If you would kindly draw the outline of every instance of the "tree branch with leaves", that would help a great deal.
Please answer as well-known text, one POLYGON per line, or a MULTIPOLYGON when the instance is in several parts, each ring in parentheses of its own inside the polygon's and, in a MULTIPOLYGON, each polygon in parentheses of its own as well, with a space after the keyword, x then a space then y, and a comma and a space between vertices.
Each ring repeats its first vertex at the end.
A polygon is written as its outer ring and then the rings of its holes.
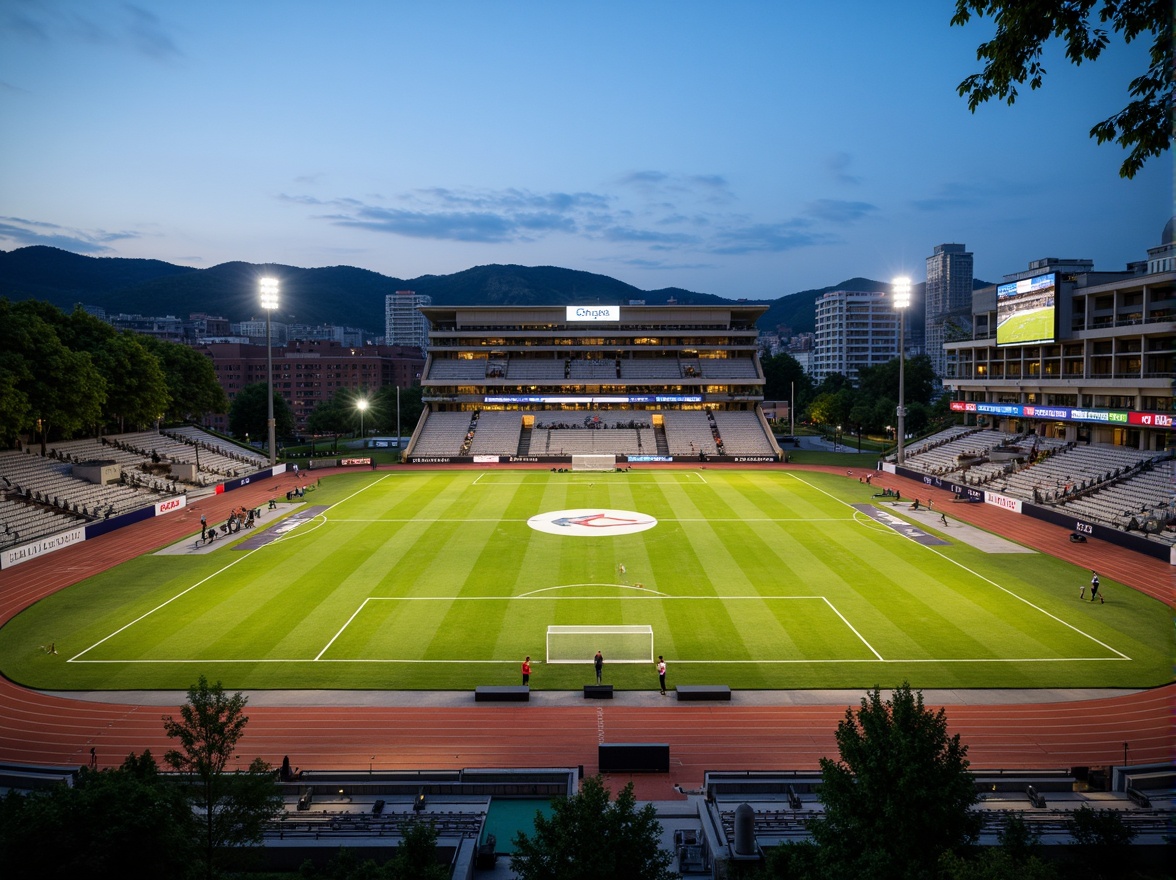
POLYGON ((1132 100, 1121 111, 1094 125, 1089 134, 1100 144, 1113 141, 1129 151, 1120 168, 1120 176, 1132 179, 1149 159, 1158 157, 1170 148, 1173 130, 1174 90, 1172 0, 957 0, 952 26, 964 26, 975 18, 991 17, 996 23, 996 36, 977 47, 977 59, 985 63, 982 72, 968 76, 957 88, 959 95, 967 98, 970 111, 995 97, 1012 106, 1018 96, 1017 86, 1027 83, 1032 91, 1041 87, 1046 73, 1042 60, 1043 46, 1053 38, 1064 40, 1066 58, 1076 66, 1097 60, 1109 44, 1112 31, 1126 43, 1150 36, 1149 67, 1131 81, 1128 90, 1132 100))
POLYGON ((189 795, 200 815, 207 877, 211 878, 218 863, 230 861, 237 852, 259 842, 266 822, 278 812, 283 804, 274 773, 264 761, 255 758, 245 771, 227 772, 229 763, 236 755, 237 745, 249 720, 244 711, 247 700, 240 692, 228 696, 219 682, 211 686, 203 675, 188 689, 188 700, 180 710, 180 718, 164 716, 166 735, 178 741, 179 747, 164 753, 167 766, 190 777, 189 795))

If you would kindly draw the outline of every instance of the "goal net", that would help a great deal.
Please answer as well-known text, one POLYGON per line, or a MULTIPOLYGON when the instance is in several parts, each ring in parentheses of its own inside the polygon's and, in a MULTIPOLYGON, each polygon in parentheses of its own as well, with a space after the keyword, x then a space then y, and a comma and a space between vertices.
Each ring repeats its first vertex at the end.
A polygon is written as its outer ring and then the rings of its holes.
POLYGON ((572 454, 572 471, 616 471, 616 454, 572 454))
POLYGON ((546 641, 546 663, 591 663, 597 651, 601 651, 607 663, 653 663, 653 627, 646 625, 636 626, 548 626, 546 641))

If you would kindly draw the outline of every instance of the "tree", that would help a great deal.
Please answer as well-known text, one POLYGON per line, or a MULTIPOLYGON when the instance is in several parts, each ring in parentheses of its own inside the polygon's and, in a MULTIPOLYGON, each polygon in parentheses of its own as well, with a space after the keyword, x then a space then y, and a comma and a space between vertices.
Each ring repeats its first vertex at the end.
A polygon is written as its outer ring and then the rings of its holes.
POLYGON ((46 304, 28 300, 9 306, 6 301, 0 313, 0 347, 4 352, 4 360, 16 367, 13 400, 18 406, 27 403, 20 433, 36 431, 40 436, 43 455, 50 432, 65 438, 99 422, 107 392, 107 384, 88 353, 71 350, 61 339, 55 326, 63 321, 61 313, 46 304))
POLYGON ((191 807, 179 788, 161 776, 149 751, 140 756, 130 755, 120 767, 101 770, 81 769, 73 786, 62 786, 26 795, 12 791, 0 803, 0 861, 9 880, 74 880, 79 877, 118 877, 133 880, 189 876, 194 852, 191 807))
POLYGON ((841 759, 821 758, 823 816, 810 825, 822 864, 836 875, 864 878, 931 878, 941 855, 972 842, 980 830, 980 817, 969 809, 979 800, 959 734, 949 737, 944 709, 934 713, 924 707, 923 696, 904 683, 884 702, 877 687, 862 699, 859 710, 848 709, 835 734, 841 759))
POLYGON ((977 59, 985 64, 982 72, 968 76, 957 88, 959 95, 967 97, 970 111, 996 96, 1012 106, 1018 95, 1017 86, 1028 82, 1031 90, 1040 88, 1046 72, 1041 60, 1044 44, 1054 37, 1064 40, 1066 58, 1076 66, 1098 59, 1109 43, 1108 26, 1127 43, 1148 34, 1151 38, 1148 69, 1130 82, 1129 93, 1133 98, 1122 111, 1096 124, 1089 133, 1100 144, 1113 140, 1130 151, 1120 167, 1120 176, 1132 179, 1149 158, 1159 157, 1171 146, 1174 85, 1172 58, 1172 8, 1170 0, 957 0, 952 26, 965 26, 973 17, 991 16, 997 25, 995 37, 977 48, 977 59))
POLYGON ((1040 832, 1028 824, 1021 814, 1013 812, 1004 816, 997 847, 987 846, 972 847, 970 852, 963 855, 948 851, 941 857, 939 868, 939 880, 1054 880, 1059 876, 1055 862, 1046 862, 1033 854, 1033 849, 1040 844, 1040 832))
POLYGON ((404 829, 402 839, 393 857, 387 864, 389 880, 448 880, 450 873, 447 867, 438 863, 436 854, 438 834, 435 826, 430 822, 417 821, 410 824, 404 829))
MULTIPOLYGON (((942 389, 942 382, 937 379, 930 357, 924 354, 907 359, 903 365, 903 378, 904 400, 906 404, 921 403, 926 404, 930 402, 937 391, 942 389)), ((881 398, 897 399, 899 384, 899 357, 885 363, 860 369, 858 375, 858 390, 870 400, 881 398)))
POLYGON ((1082 869, 1082 876, 1094 878, 1114 878, 1128 875, 1132 863, 1130 845, 1137 833, 1127 826, 1118 812, 1114 810, 1095 810, 1086 805, 1072 813, 1067 823, 1076 851, 1076 862, 1082 869))
POLYGON ((169 421, 203 423, 205 413, 225 413, 228 409, 228 399, 218 381, 212 359, 187 345, 144 336, 145 345, 158 359, 165 377, 169 394, 169 403, 164 417, 169 421))
POLYGON ((788 353, 780 353, 761 360, 765 380, 764 395, 767 400, 787 401, 792 399, 790 396, 795 388, 795 404, 799 411, 812 396, 812 380, 797 360, 788 353))
POLYGON ((191 784, 188 793, 199 814, 206 876, 212 878, 216 864, 230 860, 235 851, 260 841, 264 824, 280 810, 282 801, 273 772, 265 762, 255 758, 246 772, 226 773, 248 720, 243 711, 247 700, 240 692, 228 696, 219 682, 211 686, 203 675, 188 689, 188 702, 181 708, 179 721, 170 715, 164 717, 165 733, 180 744, 165 754, 165 762, 175 770, 188 776, 191 784))
MULTIPOLYGON (((415 428, 423 409, 422 390, 419 385, 399 388, 399 428, 406 436, 410 436, 415 428)), ((396 386, 384 386, 379 391, 376 397, 374 425, 382 432, 393 433, 398 429, 397 390, 396 386)))
MULTIPOLYGON (((231 433, 241 439, 247 434, 259 439, 268 439, 268 430, 267 383, 261 382, 245 386, 234 398, 229 408, 229 425, 231 433)), ((273 396, 273 406, 276 437, 291 437, 294 432, 294 420, 293 411, 282 395, 275 390, 273 396)))
POLYGON ((661 828, 652 804, 637 810, 632 782, 625 786, 614 803, 610 803, 610 790, 605 787, 601 778, 597 776, 585 779, 579 793, 554 804, 554 813, 549 819, 536 812, 533 838, 520 830, 514 838, 515 853, 511 860, 511 868, 521 880, 596 880, 607 877, 624 877, 628 880, 669 880, 673 875, 668 868, 673 856, 659 847, 661 828))

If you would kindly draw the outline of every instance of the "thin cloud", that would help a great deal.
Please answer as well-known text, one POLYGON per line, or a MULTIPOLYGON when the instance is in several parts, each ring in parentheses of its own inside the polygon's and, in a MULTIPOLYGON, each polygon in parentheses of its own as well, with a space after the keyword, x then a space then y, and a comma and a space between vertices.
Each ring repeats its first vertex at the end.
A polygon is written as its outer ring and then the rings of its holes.
MULTIPOLYGON (((662 202, 634 207, 624 206, 621 194, 558 191, 538 192, 522 188, 484 189, 435 186, 406 191, 389 199, 322 198, 302 193, 284 193, 276 197, 289 204, 321 210, 313 218, 336 226, 410 238, 481 243, 530 243, 552 235, 576 236, 586 240, 624 246, 628 251, 622 260, 646 261, 650 267, 709 268, 711 264, 662 259, 656 254, 732 255, 763 252, 776 253, 839 241, 835 235, 814 229, 815 221, 853 222, 878 210, 867 202, 820 200, 809 205, 806 215, 774 222, 756 222, 756 218, 699 207, 692 211, 663 210, 662 202)), ((625 184, 640 188, 690 187, 695 194, 719 193, 731 198, 728 180, 718 175, 675 176, 655 170, 625 174, 625 184)))
POLYGON ((39 245, 48 246, 83 254, 104 254, 113 252, 108 243, 141 237, 135 232, 110 232, 102 230, 88 231, 69 229, 51 223, 12 217, 0 217, 0 238, 19 247, 39 245))
POLYGON ((758 252, 778 253, 816 245, 828 244, 837 241, 835 237, 824 233, 814 232, 806 228, 806 222, 799 220, 753 224, 721 231, 716 237, 715 244, 709 249, 714 253, 729 255, 739 255, 758 252))
POLYGON ((96 11, 103 14, 103 18, 94 18, 87 14, 96 10, 94 6, 83 6, 81 11, 75 8, 64 10, 52 3, 25 3, 16 11, 9 2, 0 18, 0 31, 18 38, 44 44, 55 42, 79 42, 118 49, 127 49, 156 61, 165 61, 181 58, 184 54, 160 17, 151 11, 130 3, 120 4, 106 12, 99 6, 96 11))
POLYGON ((122 24, 132 45, 141 53, 149 57, 160 60, 182 57, 182 53, 171 37, 164 29, 161 19, 152 12, 128 3, 123 7, 128 19, 122 24))
POLYGON ((657 199, 662 201, 661 207, 671 211, 676 200, 687 197, 714 204, 730 202, 734 198, 729 181, 720 174, 707 174, 682 175, 653 170, 629 172, 617 179, 617 184, 623 188, 632 190, 647 199, 657 199))
POLYGON ((696 244, 700 241, 697 236, 673 232, 663 232, 654 230, 623 226, 614 226, 603 230, 603 238, 612 242, 632 242, 663 246, 671 245, 676 246, 683 246, 696 244))
POLYGON ((958 210, 962 208, 973 208, 983 205, 987 200, 985 194, 974 185, 967 183, 947 183, 940 185, 938 194, 927 198, 912 200, 910 204, 917 210, 931 213, 958 210))
POLYGON ((350 216, 336 216, 330 219, 336 225, 415 238, 492 243, 510 241, 517 235, 518 227, 509 219, 497 214, 481 212, 421 212, 367 207, 350 216))
POLYGON ((859 185, 862 181, 862 177, 849 173, 848 169, 852 162, 852 156, 845 152, 837 152, 826 158, 826 168, 836 182, 848 185, 859 185))
POLYGON ((855 222, 877 211, 877 206, 866 202, 829 199, 819 199, 806 205, 804 213, 808 216, 821 220, 839 223, 848 223, 855 222))

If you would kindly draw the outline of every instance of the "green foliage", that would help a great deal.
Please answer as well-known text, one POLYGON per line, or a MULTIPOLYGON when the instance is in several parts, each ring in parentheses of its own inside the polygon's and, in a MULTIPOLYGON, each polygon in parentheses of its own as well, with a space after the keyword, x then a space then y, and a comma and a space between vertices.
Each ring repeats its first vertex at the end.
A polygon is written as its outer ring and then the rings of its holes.
MULTIPOLYGON (((243 438, 247 433, 254 440, 268 441, 268 409, 267 402, 268 386, 266 382, 258 382, 245 386, 233 399, 229 408, 229 430, 236 438, 243 438)), ((289 404, 276 388, 273 394, 273 407, 276 437, 280 438, 293 436, 294 431, 294 414, 289 404)))
POLYGON ((130 755, 120 767, 101 770, 81 769, 74 787, 62 785, 47 791, 24 795, 11 791, 0 803, 0 862, 7 880, 73 880, 82 877, 117 877, 129 880, 155 880, 160 877, 189 878, 194 852, 191 809, 180 788, 161 776, 149 751, 140 756, 130 755))
POLYGON ((848 709, 836 732, 840 759, 821 758, 823 815, 811 824, 813 839, 820 848, 820 860, 826 869, 832 867, 838 875, 865 878, 911 878, 932 877, 941 854, 971 843, 979 832, 980 817, 969 810, 978 800, 966 755, 967 751, 958 734, 948 737, 945 711, 932 712, 924 707, 922 693, 904 683, 884 702, 877 686, 861 701, 859 710, 848 709))
POLYGON ((180 744, 165 754, 165 762, 175 770, 188 776, 190 784, 186 790, 200 817, 206 876, 211 877, 219 864, 231 862, 250 845, 259 843, 265 823, 280 810, 282 802, 274 774, 265 762, 255 758, 246 771, 226 772, 248 720, 243 711, 247 700, 241 693, 227 695, 219 682, 211 686, 203 675, 188 689, 188 701, 182 706, 179 721, 170 715, 164 717, 165 733, 180 744))
MULTIPOLYGON (((356 402, 361 396, 351 389, 339 389, 330 399, 319 404, 310 414, 307 421, 308 430, 314 434, 342 435, 359 429, 356 402)), ((365 420, 365 428, 373 426, 371 422, 365 420)), ((366 393, 362 395, 365 399, 369 396, 366 393)))
POLYGON ((1084 804, 1080 809, 1071 813, 1067 824, 1074 843, 1074 864, 1079 875, 1094 880, 1110 880, 1127 875, 1132 864, 1130 845, 1136 833, 1124 823, 1119 813, 1114 810, 1095 810, 1084 804))
POLYGON ((795 404, 799 412, 812 397, 813 389, 812 380, 795 358, 785 352, 761 359, 765 380, 764 397, 768 400, 789 401, 795 389, 795 404))
POLYGON ((92 435, 107 430, 121 431, 145 428, 164 415, 183 421, 207 411, 223 412, 227 405, 209 359, 186 347, 115 329, 79 309, 67 315, 48 303, 29 299, 15 304, 0 299, 0 443, 10 447, 20 435, 39 433, 43 448, 49 437, 66 439, 82 432, 92 435))
POLYGON ((1059 875, 1056 863, 1044 861, 1033 854, 1033 850, 1040 842, 1040 832, 1029 825, 1020 813, 1007 813, 998 836, 999 847, 984 846, 972 847, 966 852, 945 852, 939 861, 939 874, 941 880, 1055 880, 1059 875))
POLYGON ((144 343, 159 361, 167 384, 169 401, 164 420, 170 422, 201 422, 205 413, 225 413, 228 408, 228 400, 218 381, 211 358, 187 345, 156 339, 152 337, 143 337, 144 343))
POLYGON ((978 847, 966 856, 950 852, 945 853, 939 863, 938 880, 1057 880, 1061 875, 1056 865, 1033 856, 1023 860, 1014 858, 1006 850, 994 847, 978 847))
POLYGON ((997 26, 994 38, 978 46, 977 59, 985 64, 983 70, 964 79, 956 91, 967 98, 970 111, 994 97, 1012 105, 1018 97, 1017 86, 1028 82, 1031 90, 1041 88, 1046 71, 1041 59, 1046 42, 1056 37, 1064 42, 1066 58, 1075 65, 1097 60, 1110 43, 1108 27, 1128 43, 1150 34, 1149 67, 1129 84, 1131 100, 1124 109, 1095 125, 1089 133, 1101 144, 1113 140, 1130 151, 1120 167, 1120 176, 1132 179, 1148 159, 1161 156, 1171 146, 1174 84, 1172 57, 1172 6, 1170 0, 957 0, 952 25, 966 25, 973 17, 991 17, 997 26))
POLYGON ((48 435, 69 437, 87 426, 95 426, 99 422, 107 394, 107 381, 95 367, 89 352, 71 350, 63 341, 57 330, 64 325, 64 316, 48 304, 27 301, 10 305, 4 300, 0 312, 0 347, 15 379, 10 395, 18 412, 24 413, 19 422, 18 433, 38 433, 44 450, 48 435))
MULTIPOLYGON (((380 432, 394 434, 397 429, 397 390, 395 386, 384 386, 377 393, 374 405, 370 411, 375 421, 373 426, 380 432)), ((402 387, 399 391, 399 419, 400 429, 406 436, 412 433, 423 409, 422 390, 418 384, 410 387, 402 387)))
POLYGON ((614 802, 610 803, 610 791, 599 776, 586 778, 579 792, 563 801, 554 802, 554 814, 549 818, 536 811, 534 837, 520 831, 514 838, 515 853, 512 857, 511 868, 521 880, 597 880, 610 877, 623 877, 629 880, 667 880, 674 876, 668 868, 673 856, 659 848, 661 829, 652 803, 637 810, 632 783, 625 786, 614 802))

